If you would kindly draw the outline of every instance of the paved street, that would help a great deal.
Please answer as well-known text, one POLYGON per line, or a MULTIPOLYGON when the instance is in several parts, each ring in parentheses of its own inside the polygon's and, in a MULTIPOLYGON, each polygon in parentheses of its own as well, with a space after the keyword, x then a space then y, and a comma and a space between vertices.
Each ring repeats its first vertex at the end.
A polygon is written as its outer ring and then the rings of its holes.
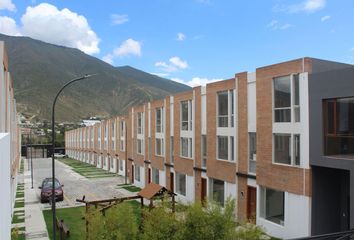
MULTIPOLYGON (((124 182, 124 177, 110 177, 102 178, 88 179, 71 170, 71 167, 68 166, 56 160, 56 177, 64 186, 64 201, 60 202, 57 202, 57 207, 69 207, 81 205, 75 201, 78 197, 80 200, 84 194, 87 200, 95 200, 107 198, 120 197, 127 196, 128 192, 123 189, 117 189, 117 184, 120 184, 124 182)), ((51 177, 51 159, 47 158, 39 158, 33 159, 34 179, 34 187, 36 190, 38 201, 40 201, 40 189, 38 189, 43 179, 47 177, 51 177)), ((42 204, 42 209, 51 208, 48 203, 42 204)))

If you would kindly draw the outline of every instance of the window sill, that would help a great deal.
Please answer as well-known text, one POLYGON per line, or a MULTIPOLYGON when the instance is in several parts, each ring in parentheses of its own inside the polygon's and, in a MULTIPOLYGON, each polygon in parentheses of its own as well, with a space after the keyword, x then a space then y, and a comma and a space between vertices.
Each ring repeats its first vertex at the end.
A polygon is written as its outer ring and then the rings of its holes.
POLYGON ((231 163, 235 163, 236 165, 236 161, 234 160, 230 160, 220 159, 216 158, 217 161, 226 162, 231 163))
POLYGON ((194 161, 194 158, 182 156, 180 155, 179 157, 183 159, 190 160, 194 161))
POLYGON ((293 165, 289 164, 277 163, 273 161, 272 164, 280 166, 290 167, 297 168, 304 168, 300 165, 293 165))
POLYGON ((262 217, 258 217, 262 219, 260 220, 267 222, 269 224, 271 224, 277 227, 285 228, 284 227, 284 222, 283 220, 283 224, 279 224, 274 222, 262 217))

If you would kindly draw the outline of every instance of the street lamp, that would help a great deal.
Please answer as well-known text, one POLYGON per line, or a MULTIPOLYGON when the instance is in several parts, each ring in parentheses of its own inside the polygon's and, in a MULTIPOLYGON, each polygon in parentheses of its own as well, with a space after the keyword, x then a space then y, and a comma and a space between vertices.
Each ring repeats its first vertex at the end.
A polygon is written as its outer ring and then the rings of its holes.
POLYGON ((54 156, 55 150, 55 105, 58 97, 65 87, 77 81, 83 80, 91 77, 97 74, 94 74, 90 75, 86 74, 86 75, 73 79, 65 84, 63 86, 58 92, 54 99, 52 107, 52 194, 51 198, 52 206, 52 216, 53 236, 53 240, 57 239, 56 238, 56 207, 55 186, 55 160, 54 156))

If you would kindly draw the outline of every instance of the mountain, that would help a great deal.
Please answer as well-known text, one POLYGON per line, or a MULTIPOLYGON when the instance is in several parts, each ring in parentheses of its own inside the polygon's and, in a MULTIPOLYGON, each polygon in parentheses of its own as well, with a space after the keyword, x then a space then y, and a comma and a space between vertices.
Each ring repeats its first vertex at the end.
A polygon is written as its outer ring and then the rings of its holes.
POLYGON ((156 99, 162 98, 167 95, 190 90, 188 86, 138 70, 129 66, 114 67, 94 57, 88 55, 77 49, 54 45, 26 37, 13 37, 0 34, 0 41, 4 41, 7 49, 9 60, 9 67, 13 82, 18 111, 28 116, 33 116, 41 120, 50 120, 52 103, 55 95, 62 85, 72 79, 85 74, 97 74, 97 76, 75 83, 63 91, 56 105, 56 118, 60 121, 74 121, 91 116, 112 116, 125 113, 130 106, 156 99))

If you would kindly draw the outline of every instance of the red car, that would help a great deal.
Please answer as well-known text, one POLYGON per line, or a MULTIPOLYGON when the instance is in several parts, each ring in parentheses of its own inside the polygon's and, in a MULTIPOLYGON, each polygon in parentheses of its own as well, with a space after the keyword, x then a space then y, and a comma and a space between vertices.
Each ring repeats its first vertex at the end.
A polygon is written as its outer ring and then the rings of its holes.
MULTIPOLYGON (((51 200, 52 192, 52 178, 45 178, 42 183, 42 185, 38 188, 41 189, 41 193, 40 197, 41 199, 41 203, 48 202, 51 200)), ((56 201, 63 201, 64 195, 62 187, 65 185, 60 184, 60 182, 56 179, 55 178, 55 183, 54 188, 55 186, 55 191, 56 201)))

